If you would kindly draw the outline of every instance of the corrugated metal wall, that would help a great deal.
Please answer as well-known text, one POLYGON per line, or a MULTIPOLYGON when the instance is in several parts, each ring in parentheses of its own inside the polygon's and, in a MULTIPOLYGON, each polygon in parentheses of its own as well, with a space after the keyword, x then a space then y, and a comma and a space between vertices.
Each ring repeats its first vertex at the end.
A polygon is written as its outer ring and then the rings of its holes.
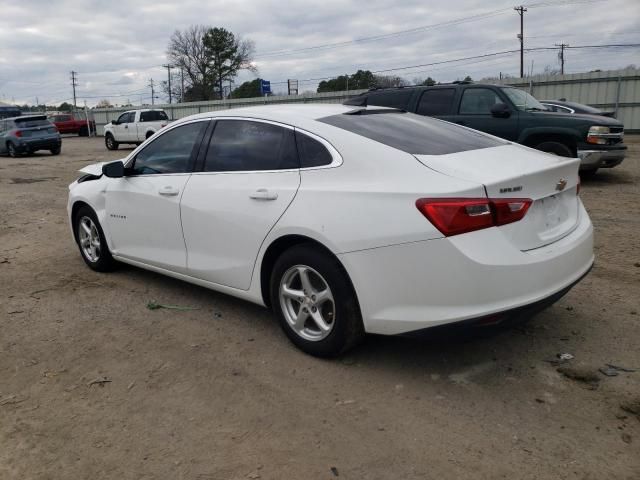
MULTIPOLYGON (((626 69, 624 70, 595 72, 557 76, 535 76, 523 79, 490 79, 485 81, 519 87, 531 92, 536 98, 549 100, 563 98, 572 101, 589 105, 606 110, 617 110, 617 118, 623 122, 627 132, 640 132, 640 69, 626 69)), ((223 100, 166 105, 156 105, 155 108, 164 108, 170 118, 175 120, 190 115, 210 111, 266 104, 293 103, 341 103, 347 98, 365 91, 365 90, 347 91, 258 98, 223 100)), ((93 111, 99 134, 103 132, 102 127, 128 109, 122 108, 94 109, 93 111)))

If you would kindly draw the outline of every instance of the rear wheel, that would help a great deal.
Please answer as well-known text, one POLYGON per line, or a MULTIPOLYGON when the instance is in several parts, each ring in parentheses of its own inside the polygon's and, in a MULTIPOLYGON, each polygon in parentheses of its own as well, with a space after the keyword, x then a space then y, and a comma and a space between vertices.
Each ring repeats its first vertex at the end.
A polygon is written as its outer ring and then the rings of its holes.
POLYGON ((270 292, 271 304, 286 335, 298 348, 312 355, 322 357, 331 357, 341 354, 357 344, 365 335, 356 295, 345 271, 336 258, 309 244, 302 244, 285 251, 275 263, 271 278, 270 292))
POLYGON ((83 259, 90 268, 97 271, 104 272, 112 270, 115 266, 115 261, 111 255, 103 232, 94 211, 88 207, 84 206, 79 209, 74 218, 74 227, 76 239, 83 259))
POLYGON ((55 155, 59 155, 61 152, 61 147, 59 146, 50 150, 51 154, 55 156, 55 155))
POLYGON ((16 158, 18 155, 17 149, 13 143, 9 141, 8 143, 7 141, 7 151, 9 156, 13 158, 16 158))
POLYGON ((144 138, 148 139, 155 133, 153 132, 147 132, 146 135, 146 137, 144 138))
POLYGON ((105 144, 107 149, 110 150, 117 150, 119 146, 119 143, 115 141, 114 137, 111 133, 107 133, 105 136, 105 144))
POLYGON ((572 151, 568 146, 564 144, 559 142, 550 141, 548 142, 543 142, 535 146, 534 148, 542 151, 560 156, 567 157, 573 157, 575 156, 572 151))
POLYGON ((86 126, 79 128, 78 136, 88 136, 88 130, 86 126))

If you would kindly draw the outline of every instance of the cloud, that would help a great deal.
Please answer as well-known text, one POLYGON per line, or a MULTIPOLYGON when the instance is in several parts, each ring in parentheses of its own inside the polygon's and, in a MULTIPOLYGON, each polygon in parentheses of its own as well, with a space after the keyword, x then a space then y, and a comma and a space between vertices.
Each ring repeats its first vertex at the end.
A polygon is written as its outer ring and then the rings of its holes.
MULTIPOLYGON (((378 0, 359 1, 317 0, 283 2, 274 0, 209 0, 183 0, 179 2, 164 0, 113 1, 108 4, 94 0, 27 0, 4 5, 0 23, 0 99, 33 103, 36 96, 52 104, 71 99, 70 70, 78 71, 78 98, 92 104, 104 97, 116 103, 144 101, 150 92, 147 86, 151 77, 157 83, 166 79, 166 46, 172 31, 196 24, 222 26, 256 43, 259 76, 272 81, 275 90, 285 90, 288 77, 301 80, 301 90, 315 90, 317 78, 354 72, 357 68, 376 70, 428 63, 518 48, 519 17, 508 0, 489 2, 481 0, 406 0, 400 3, 378 0), (436 27, 374 41, 361 41, 339 47, 301 51, 293 55, 265 56, 269 52, 301 49, 385 34, 486 13, 497 12, 473 21, 436 27)), ((525 15, 525 46, 551 46, 562 41, 574 45, 640 42, 640 5, 637 0, 606 0, 584 4, 563 0, 553 0, 544 3, 569 3, 563 6, 531 8, 525 15)), ((390 72, 410 80, 430 76, 441 81, 449 81, 469 75, 476 79, 502 73, 518 74, 519 55, 505 56, 390 72)), ((616 68, 639 62, 639 49, 614 50, 569 50, 566 54, 568 72, 616 68)), ((526 67, 540 73, 546 65, 557 66, 557 51, 526 53, 526 67)), ((236 84, 255 77, 244 71, 236 80, 236 84)))

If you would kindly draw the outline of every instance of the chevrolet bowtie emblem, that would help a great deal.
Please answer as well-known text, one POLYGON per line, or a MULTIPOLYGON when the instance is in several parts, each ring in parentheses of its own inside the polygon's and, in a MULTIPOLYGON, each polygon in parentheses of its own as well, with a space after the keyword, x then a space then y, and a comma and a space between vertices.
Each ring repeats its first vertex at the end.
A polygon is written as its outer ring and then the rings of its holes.
POLYGON ((563 178, 561 178, 556 184, 556 185, 555 189, 558 191, 563 191, 567 184, 567 180, 563 178))

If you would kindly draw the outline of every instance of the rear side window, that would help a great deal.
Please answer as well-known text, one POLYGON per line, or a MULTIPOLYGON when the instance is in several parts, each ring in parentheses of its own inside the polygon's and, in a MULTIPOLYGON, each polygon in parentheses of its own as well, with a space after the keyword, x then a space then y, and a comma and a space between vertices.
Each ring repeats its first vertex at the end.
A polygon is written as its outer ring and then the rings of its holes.
POLYGON ((497 103, 503 103, 500 98, 493 90, 485 88, 469 88, 464 90, 459 110, 459 114, 490 114, 491 107, 497 103))
POLYGON ((367 98, 367 105, 383 106, 385 107, 401 109, 405 110, 413 93, 413 90, 390 90, 392 91, 374 92, 369 94, 367 98))
POLYGON ((216 124, 209 146, 206 157, 204 170, 213 172, 236 171, 255 171, 293 169, 299 168, 294 132, 290 129, 267 123, 244 120, 218 120, 216 124))
POLYGON ((389 110, 362 110, 361 113, 334 115, 317 120, 329 124, 411 154, 422 155, 440 155, 491 147, 507 144, 506 142, 490 137, 480 132, 472 131, 447 122, 409 113, 389 110))
POLYGON ((136 156, 132 171, 133 175, 182 173, 187 172, 189 165, 189 161, 195 148, 199 145, 202 134, 207 125, 208 121, 199 121, 174 128, 157 137, 136 156))
POLYGON ((51 122, 46 119, 27 119, 23 120, 15 120, 16 128, 28 128, 46 126, 50 126, 51 122))
POLYGON ((426 90, 422 95, 416 112, 421 115, 431 116, 444 115, 450 114, 455 93, 455 89, 447 88, 439 88, 431 90, 426 90))
POLYGON ((163 111, 145 111, 147 112, 142 112, 140 117, 142 122, 161 121, 168 120, 167 114, 163 111))
POLYGON ((297 132, 296 131, 295 135, 299 158, 300 158, 300 167, 303 168, 322 166, 332 164, 333 159, 331 154, 323 144, 307 135, 297 132))

